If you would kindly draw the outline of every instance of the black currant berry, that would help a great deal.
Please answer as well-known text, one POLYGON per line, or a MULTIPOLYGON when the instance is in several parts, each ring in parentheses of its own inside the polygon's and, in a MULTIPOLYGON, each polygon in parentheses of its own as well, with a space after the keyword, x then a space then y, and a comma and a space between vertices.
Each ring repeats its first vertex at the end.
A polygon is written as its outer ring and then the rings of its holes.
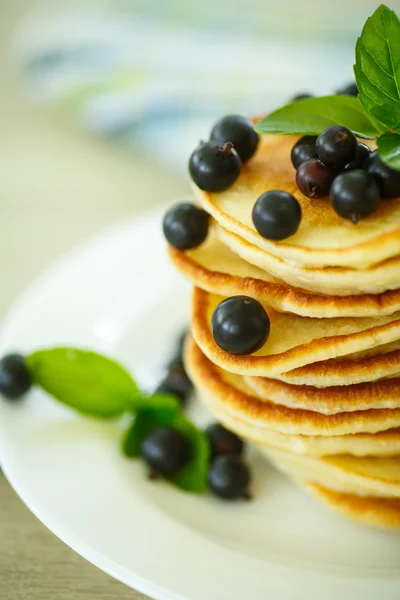
POLYGON ((226 299, 219 303, 214 310, 211 321, 212 334, 217 345, 224 350, 232 354, 243 355, 251 354, 257 351, 264 345, 268 338, 270 330, 270 321, 267 313, 261 303, 256 300, 246 296, 235 296, 226 299))
POLYGON ((377 207, 380 195, 380 192, 378 184, 371 175, 362 170, 353 170, 344 172, 336 177, 331 187, 330 194, 332 203, 335 210, 340 216, 350 220, 355 224, 363 217, 369 216, 377 207))
POLYGON ((382 197, 388 199, 392 199, 400 196, 400 171, 392 169, 383 162, 380 158, 377 149, 368 157, 363 167, 369 174, 376 178, 380 187, 382 197))
POLYGON ((296 232, 300 224, 301 218, 301 207, 297 200, 290 194, 281 190, 272 190, 262 194, 255 203, 252 213, 252 219, 255 227, 260 235, 267 239, 277 240, 281 240, 291 236, 296 232))
POLYGON ((316 158, 316 149, 315 147, 317 136, 310 136, 306 135, 308 136, 304 136, 297 141, 293 147, 291 153, 291 160, 293 165, 296 169, 304 162, 312 158, 316 158))
POLYGON ((190 203, 184 203, 172 207, 167 212, 163 221, 163 229, 164 235, 170 245, 180 250, 185 250, 197 247, 206 239, 208 233, 209 219, 209 215, 203 210, 190 203))
POLYGON ((191 382, 186 373, 184 366, 182 362, 174 362, 169 365, 168 374, 158 386, 154 393, 159 394, 163 394, 163 393, 175 395, 180 401, 183 406, 185 404, 193 388, 192 382, 191 382))
POLYGON ((209 470, 208 479, 210 487, 214 494, 223 499, 231 500, 241 498, 249 498, 250 471, 238 456, 230 455, 228 456, 220 456, 214 459, 209 470))
POLYGON ((336 94, 340 95, 357 96, 358 94, 358 88, 356 82, 353 82, 343 87, 336 90, 336 94))
POLYGON ((148 465, 157 473, 166 476, 171 476, 176 474, 185 465, 189 458, 190 452, 190 446, 188 441, 181 433, 170 427, 162 427, 155 430, 147 437, 143 441, 141 447, 141 455, 148 465))
POLYGON ((257 148, 259 141, 259 136, 255 130, 253 124, 247 119, 238 115, 228 115, 217 122, 212 129, 210 139, 223 144, 231 141, 243 164, 249 160, 254 154, 257 148))
POLYGON ((299 166, 296 173, 296 182, 299 189, 305 196, 312 198, 319 198, 328 196, 330 187, 335 176, 335 170, 324 165, 317 159, 310 159, 299 166))
POLYGON ((29 372, 25 365, 25 360, 23 356, 18 354, 10 354, 3 357, 0 361, 0 393, 9 399, 19 399, 29 390, 32 384, 32 380, 29 372))
POLYGON ((326 129, 317 137, 316 144, 316 152, 318 157, 323 164, 330 167, 342 167, 354 159, 357 145, 357 141, 353 133, 348 129, 339 125, 335 125, 326 129))
POLYGON ((296 102, 296 101, 305 99, 313 97, 313 95, 309 93, 303 92, 305 93, 299 93, 294 96, 291 100, 290 102, 296 102))
POLYGON ((236 180, 240 174, 241 166, 241 162, 238 154, 234 148, 232 142, 222 143, 211 141, 197 147, 192 154, 189 161, 189 169, 191 177, 194 182, 200 189, 211 192, 221 192, 229 188, 236 180))
POLYGON ((205 432, 210 442, 212 459, 220 455, 232 455, 241 456, 244 446, 243 441, 235 434, 218 423, 208 426, 205 432))
POLYGON ((365 143, 357 142, 356 152, 353 160, 345 166, 344 170, 358 169, 362 169, 367 159, 371 153, 370 149, 365 143))

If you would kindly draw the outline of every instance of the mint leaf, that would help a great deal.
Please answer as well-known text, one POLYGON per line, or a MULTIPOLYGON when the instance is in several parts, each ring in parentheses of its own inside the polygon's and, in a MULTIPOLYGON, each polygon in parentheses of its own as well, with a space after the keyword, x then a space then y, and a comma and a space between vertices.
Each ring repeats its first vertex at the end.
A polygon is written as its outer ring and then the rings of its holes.
POLYGON ((184 468, 176 475, 167 479, 183 490, 198 493, 203 492, 207 487, 207 478, 210 456, 210 449, 208 440, 205 434, 180 413, 174 415, 147 408, 137 413, 132 425, 125 435, 122 446, 123 452, 127 457, 139 457, 142 442, 153 430, 159 427, 170 426, 177 430, 189 440, 191 451, 190 459, 184 468))
POLYGON ((160 393, 158 394, 154 394, 150 396, 138 395, 134 397, 131 406, 134 412, 139 412, 145 410, 152 411, 161 416, 165 415, 165 418, 175 417, 181 411, 181 405, 177 397, 172 394, 164 393, 160 393))
POLYGON ((56 348, 34 352, 26 358, 26 364, 34 383, 61 402, 83 414, 91 416, 107 418, 116 417, 131 408, 133 400, 139 392, 136 384, 128 372, 114 361, 91 351, 85 351, 72 348, 56 348))
POLYGON ((400 135, 391 133, 388 132, 378 138, 377 141, 379 151, 379 155, 383 162, 393 169, 400 171, 400 135))
POLYGON ((359 99, 364 108, 382 123, 392 130, 400 132, 400 22, 396 14, 386 6, 381 5, 366 22, 361 34, 356 43, 356 62, 354 70, 359 91, 359 99))
POLYGON ((175 396, 168 394, 156 394, 147 398, 139 397, 135 402, 136 415, 132 425, 126 433, 122 445, 122 451, 128 457, 136 457, 140 455, 140 447, 143 440, 146 437, 156 428, 163 426, 170 426, 174 421, 181 409, 180 403, 175 396))
POLYGON ((387 130, 367 113, 356 97, 348 96, 327 96, 318 98, 308 98, 291 103, 273 112, 260 121, 255 128, 257 132, 265 134, 285 134, 308 135, 317 135, 326 128, 335 124, 343 125, 348 128, 361 138, 371 139, 387 130))
POLYGON ((199 493, 204 492, 207 488, 207 480, 210 457, 210 448, 209 441, 204 432, 199 429, 181 414, 175 420, 173 426, 190 440, 191 446, 191 457, 186 465, 178 474, 171 478, 171 481, 181 489, 191 492, 199 493))
POLYGON ((140 450, 143 440, 155 429, 165 426, 170 426, 176 416, 162 412, 158 413, 157 410, 147 409, 143 409, 137 412, 132 425, 126 433, 122 443, 122 452, 129 458, 131 458, 140 456, 140 450))

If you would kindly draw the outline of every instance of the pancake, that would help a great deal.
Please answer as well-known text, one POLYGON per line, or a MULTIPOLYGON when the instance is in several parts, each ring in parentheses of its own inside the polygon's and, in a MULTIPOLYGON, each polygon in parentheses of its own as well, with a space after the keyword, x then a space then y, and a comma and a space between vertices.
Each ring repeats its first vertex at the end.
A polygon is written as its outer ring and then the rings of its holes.
POLYGON ((333 490, 345 493, 381 497, 400 497, 400 463, 399 456, 387 457, 357 457, 349 455, 316 457, 311 457, 264 446, 259 446, 262 453, 280 470, 297 479, 301 479, 313 482, 333 490))
POLYGON ((351 355, 343 359, 335 359, 313 363, 276 376, 277 380, 296 385, 308 385, 318 387, 352 385, 361 383, 377 381, 386 378, 393 378, 400 377, 400 350, 366 357, 355 358, 351 355))
POLYGON ((346 494, 334 491, 319 485, 310 482, 302 481, 297 481, 301 486, 332 509, 351 519, 359 522, 365 525, 393 530, 400 530, 400 500, 393 498, 362 497, 357 495, 346 494))
POLYGON ((215 417, 227 428, 252 443, 260 444, 275 448, 310 456, 338 455, 350 453, 355 456, 394 456, 400 454, 400 428, 379 432, 372 434, 364 433, 330 436, 284 434, 256 426, 226 412, 223 405, 207 393, 199 392, 200 401, 210 409, 215 417))
POLYGON ((368 349, 373 349, 400 339, 400 313, 387 316, 354 319, 350 318, 316 319, 289 314, 279 313, 264 303, 264 307, 268 313, 271 323, 271 332, 266 344, 255 354, 243 356, 231 354, 221 349, 214 341, 210 326, 211 315, 216 305, 225 298, 210 294, 195 287, 193 296, 192 331, 197 343, 210 360, 225 369, 240 374, 272 377, 308 364, 335 358, 368 349))
POLYGON ((335 296, 318 295, 293 287, 274 277, 256 266, 246 262, 236 254, 218 238, 215 228, 211 227, 207 240, 200 247, 186 251, 180 251, 170 246, 168 250, 172 262, 178 270, 193 281, 196 286, 209 292, 227 296, 238 295, 247 295, 270 305, 274 310, 292 313, 302 316, 316 318, 381 316, 388 315, 400 310, 400 290, 388 291, 379 295, 370 294, 344 297, 339 295, 335 296))
POLYGON ((265 135, 260 137, 260 144, 255 156, 243 166, 242 171, 237 181, 226 191, 218 193, 207 193, 196 188, 195 193, 201 205, 220 225, 271 255, 299 265, 319 267, 338 266, 363 269, 400 254, 400 198, 385 202, 380 202, 378 208, 372 215, 355 225, 336 214, 327 198, 319 199, 311 199, 304 196, 297 188, 295 180, 295 171, 290 160, 291 149, 298 138, 293 136, 281 136, 265 135), (284 190, 294 195, 298 200, 302 209, 302 220, 298 231, 286 240, 278 242, 265 239, 258 234, 252 222, 251 213, 256 200, 262 193, 274 189, 284 190))
POLYGON ((281 279, 290 285, 319 294, 345 296, 367 294, 380 294, 390 290, 395 290, 399 287, 400 254, 363 270, 344 267, 304 267, 285 261, 270 254, 224 228, 218 227, 217 232, 222 242, 227 245, 244 260, 255 265, 259 268, 268 272, 272 275, 281 279))
POLYGON ((185 352, 185 364, 189 375, 199 393, 209 399, 209 409, 213 411, 212 404, 215 400, 219 408, 229 415, 239 419, 254 428, 270 430, 292 435, 324 436, 345 435, 359 433, 373 433, 400 427, 400 409, 375 409, 330 415, 326 415, 301 409, 293 409, 257 398, 246 385, 242 377, 222 370, 216 366, 204 355, 191 336, 186 343, 185 352))
POLYGON ((322 388, 318 388, 311 386, 297 386, 266 378, 258 377, 245 377, 245 382, 255 395, 261 399, 265 399, 292 408, 299 408, 313 411, 328 415, 343 412, 362 411, 362 410, 400 407, 400 378, 381 380, 377 382, 343 386, 337 386, 322 388))

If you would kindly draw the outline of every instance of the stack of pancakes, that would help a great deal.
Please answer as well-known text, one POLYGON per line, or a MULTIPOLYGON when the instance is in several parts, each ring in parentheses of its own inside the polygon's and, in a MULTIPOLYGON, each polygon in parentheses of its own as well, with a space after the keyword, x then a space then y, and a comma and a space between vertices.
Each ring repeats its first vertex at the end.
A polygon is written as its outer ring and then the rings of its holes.
POLYGON ((400 529, 400 199, 382 200, 374 214, 355 225, 335 213, 328 199, 308 199, 296 188, 295 173, 290 160, 291 149, 297 138, 290 136, 263 136, 255 156, 245 165, 239 178, 232 187, 221 193, 196 192, 198 203, 211 215, 209 235, 201 247, 183 252, 170 247, 170 256, 177 268, 194 281, 192 333, 186 347, 186 364, 200 397, 218 419, 230 429, 257 445, 272 462, 306 489, 340 512, 369 524, 400 529), (235 295, 247 295, 261 301, 272 323, 270 335, 262 349, 250 356, 231 355, 216 345, 210 327, 211 314, 220 300, 235 295), (254 228, 251 216, 253 205, 262 193, 272 189, 284 190, 296 196, 302 208, 302 221, 296 234, 286 240, 275 242, 262 238, 254 228))

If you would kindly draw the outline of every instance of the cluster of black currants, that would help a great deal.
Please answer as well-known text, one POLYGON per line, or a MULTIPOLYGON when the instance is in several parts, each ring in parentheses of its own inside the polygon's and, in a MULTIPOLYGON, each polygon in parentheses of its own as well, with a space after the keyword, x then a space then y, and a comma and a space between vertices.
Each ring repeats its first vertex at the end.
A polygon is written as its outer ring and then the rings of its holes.
POLYGON ((242 440, 235 434, 218 423, 209 426, 205 431, 209 440, 211 448, 211 460, 208 475, 208 480, 210 488, 215 495, 223 499, 230 500, 243 498, 250 499, 249 487, 251 480, 251 474, 248 466, 242 459, 244 444, 242 440))
POLYGON ((366 144, 359 142, 351 131, 341 125, 335 125, 326 129, 318 136, 303 136, 294 146, 291 153, 292 164, 296 169, 296 183, 301 192, 308 197, 315 199, 330 196, 333 208, 342 217, 356 223, 362 218, 368 216, 376 210, 380 198, 394 198, 400 195, 400 172, 394 170, 383 163, 379 156, 378 151, 372 152, 366 144))
POLYGON ((237 179, 241 170, 241 166, 253 156, 259 143, 259 137, 250 121, 240 115, 229 115, 219 120, 212 129, 209 142, 201 143, 193 152, 189 161, 189 170, 191 178, 200 189, 211 192, 221 192, 229 188, 237 179))
MULTIPOLYGON (((210 489, 218 496, 225 499, 247 498, 249 494, 250 474, 249 467, 240 459, 245 445, 241 439, 218 423, 209 426, 205 431, 210 444, 211 454, 208 477, 210 489)), ((150 468, 150 478, 156 478, 160 476, 169 477, 176 475, 190 461, 190 444, 183 434, 172 427, 159 427, 144 439, 141 446, 141 453, 142 457, 150 468)), ((183 363, 183 350, 187 331, 180 336, 173 358, 168 365, 168 373, 166 377, 156 389, 156 393, 173 393, 184 405, 192 389, 192 384, 186 374, 183 363)))
MULTIPOLYGON (((358 88, 355 81, 346 85, 335 90, 334 95, 358 96, 358 88)), ((302 92, 295 95, 290 101, 293 102, 313 97, 314 95, 306 92, 302 92)))
POLYGON ((193 387, 192 383, 186 373, 183 361, 183 351, 185 340, 187 335, 187 331, 183 331, 179 338, 176 349, 171 359, 167 365, 167 371, 166 375, 158 385, 154 393, 159 394, 171 394, 177 397, 183 407, 186 405, 189 396, 192 391, 193 387))
MULTIPOLYGON (((189 162, 189 170, 192 181, 201 189, 210 192, 221 192, 231 187, 239 176, 243 164, 249 160, 255 153, 259 142, 259 137, 250 121, 240 115, 229 115, 219 120, 212 128, 209 142, 201 143, 191 154, 189 162)), ((171 207, 167 212, 163 221, 163 229, 164 235, 170 245, 179 250, 186 250, 198 247, 207 237, 209 225, 209 215, 203 210, 190 203, 184 203, 171 207)))
MULTIPOLYGON (((223 499, 230 500, 242 498, 249 498, 250 472, 248 467, 241 459, 244 445, 241 439, 218 423, 209 426, 205 431, 210 443, 211 455, 208 477, 209 487, 214 494, 223 499)), ((142 457, 151 469, 150 478, 156 478, 160 476, 170 477, 176 475, 187 463, 190 459, 190 444, 183 434, 171 427, 161 427, 156 429, 142 442, 141 451, 142 457)))

